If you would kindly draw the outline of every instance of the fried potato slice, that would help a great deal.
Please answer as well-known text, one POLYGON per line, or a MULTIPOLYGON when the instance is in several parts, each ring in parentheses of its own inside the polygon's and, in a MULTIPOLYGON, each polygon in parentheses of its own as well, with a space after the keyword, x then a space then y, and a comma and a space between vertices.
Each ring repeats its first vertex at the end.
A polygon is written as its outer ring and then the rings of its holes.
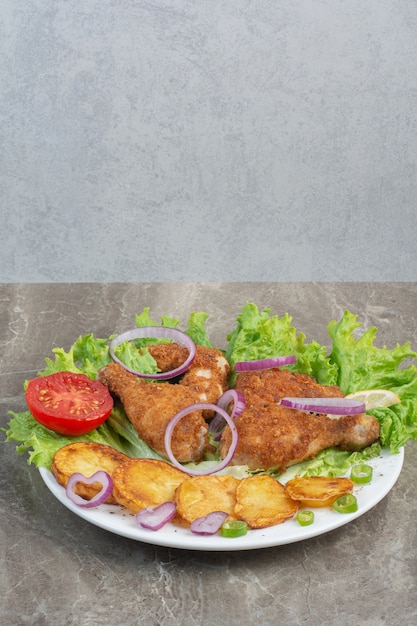
POLYGON ((227 475, 214 476, 213 474, 208 476, 197 476, 191 477, 180 484, 175 493, 175 500, 178 514, 186 521, 190 523, 196 519, 203 517, 214 511, 222 511, 228 513, 229 518, 234 518, 233 513, 236 500, 235 495, 237 486, 240 481, 235 477, 227 475))
POLYGON ((332 478, 321 476, 314 476, 312 477, 297 477, 288 481, 285 488, 288 495, 295 500, 301 501, 302 506, 307 506, 315 508, 331 506, 336 499, 345 494, 352 493, 355 484, 350 479, 342 477, 340 478, 332 478))
POLYGON ((246 521, 250 528, 264 528, 281 523, 294 516, 299 507, 299 503, 287 495, 284 486, 269 475, 256 475, 242 479, 239 484, 236 490, 236 495, 235 516, 239 519, 246 521))
MULTIPOLYGON (((76 442, 67 445, 59 449, 54 455, 51 470, 58 483, 65 488, 70 477, 73 473, 79 472, 88 478, 98 471, 103 470, 112 476, 116 468, 121 464, 129 460, 129 457, 109 446, 104 445, 92 442, 76 442)), ((79 482, 74 489, 75 493, 88 500, 98 493, 103 486, 99 483, 93 483, 89 485, 85 483, 79 482)), ((112 495, 105 501, 112 504, 117 503, 112 495)))
POLYGON ((114 486, 113 494, 117 502, 135 514, 144 508, 156 506, 167 501, 174 501, 175 490, 189 475, 164 461, 149 459, 138 458, 129 460, 117 467, 113 475, 114 486))

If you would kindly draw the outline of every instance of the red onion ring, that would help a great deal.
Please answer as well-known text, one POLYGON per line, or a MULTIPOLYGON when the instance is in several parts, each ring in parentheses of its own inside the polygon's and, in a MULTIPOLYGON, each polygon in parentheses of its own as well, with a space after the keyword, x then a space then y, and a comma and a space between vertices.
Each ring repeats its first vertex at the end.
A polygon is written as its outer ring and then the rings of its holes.
POLYGON ((141 378, 156 380, 167 380, 175 377, 185 372, 194 360, 196 352, 196 348, 195 344, 191 338, 183 332, 177 329, 160 326, 147 326, 133 329, 122 333, 113 338, 110 342, 109 347, 109 351, 112 359, 121 365, 130 372, 141 378), (152 374, 144 374, 126 366, 115 354, 115 347, 121 344, 125 341, 131 341, 140 338, 163 338, 170 339, 188 350, 189 354, 187 358, 181 366, 167 372, 163 372, 152 374))
POLYGON ((99 470, 90 477, 86 477, 81 473, 77 472, 72 474, 69 479, 66 488, 66 494, 70 501, 82 508, 92 508, 103 504, 111 494, 113 489, 113 481, 110 475, 106 472, 102 470, 99 470), (78 482, 82 482, 86 484, 92 484, 99 481, 102 485, 102 489, 90 500, 86 500, 74 492, 74 487, 78 482))
POLYGON ((190 531, 196 534, 205 535, 212 535, 216 533, 221 527, 224 522, 228 517, 228 513, 221 511, 214 511, 203 517, 198 518, 193 521, 190 526, 190 531))
POLYGON ((176 513, 176 507, 175 503, 171 501, 167 501, 155 507, 148 507, 139 511, 136 515, 136 520, 139 525, 150 530, 156 531, 163 527, 167 523, 173 519, 176 513))
POLYGON ((296 356, 292 355, 284 356, 257 360, 236 362, 234 365, 234 371, 250 371, 264 369, 269 369, 275 367, 290 365, 296 363, 296 356))
POLYGON ((281 405, 287 407, 304 411, 322 413, 334 415, 354 415, 362 413, 365 411, 365 404, 352 399, 344 398, 327 398, 323 397, 319 398, 304 398, 289 397, 281 399, 281 405))
POLYGON ((236 448, 238 440, 238 435, 236 427, 233 420, 225 410, 214 404, 206 403, 197 403, 188 406, 181 410, 171 419, 166 428, 165 432, 164 441, 166 452, 171 462, 179 469, 191 475, 197 476, 202 475, 208 475, 217 472, 226 467, 232 458, 236 448), (171 441, 173 431, 178 422, 186 415, 197 410, 211 410, 221 414, 228 424, 231 430, 232 436, 232 440, 227 454, 223 460, 218 463, 215 467, 202 470, 196 470, 185 467, 179 463, 172 452, 171 441))
MULTIPOLYGON (((231 415, 232 420, 243 412, 245 405, 245 399, 241 392, 234 389, 230 389, 223 393, 217 401, 217 406, 226 411, 231 401, 233 403, 233 407, 231 415)), ((216 414, 210 423, 209 429, 209 433, 213 435, 214 439, 218 442, 225 425, 223 417, 216 412, 216 414)))

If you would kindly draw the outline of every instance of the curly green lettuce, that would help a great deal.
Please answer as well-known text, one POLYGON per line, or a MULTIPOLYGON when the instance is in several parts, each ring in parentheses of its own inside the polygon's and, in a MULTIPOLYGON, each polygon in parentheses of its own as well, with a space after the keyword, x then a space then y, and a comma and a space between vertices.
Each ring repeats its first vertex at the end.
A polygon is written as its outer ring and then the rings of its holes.
POLYGON ((417 438, 417 368, 409 360, 417 357, 417 353, 411 350, 409 341, 403 345, 398 344, 392 349, 375 346, 377 327, 370 327, 357 337, 357 329, 361 327, 361 323, 357 321, 357 316, 346 310, 339 321, 331 321, 326 328, 332 341, 330 360, 337 368, 337 383, 345 395, 356 391, 370 389, 388 389, 397 394, 402 403, 385 408, 380 408, 369 411, 379 421, 381 430, 380 444, 395 453, 409 440, 417 438))
POLYGON ((263 359, 289 355, 295 355, 297 359, 296 365, 287 368, 313 377, 322 384, 330 385, 335 384, 337 377, 337 366, 331 363, 327 353, 327 347, 321 345, 314 340, 307 344, 305 334, 296 330, 291 324, 292 318, 286 313, 281 318, 277 315, 271 315, 271 308, 260 310, 253 302, 248 302, 243 306, 241 314, 237 317, 237 323, 233 331, 227 335, 228 343, 226 357, 233 368, 235 362, 263 359))

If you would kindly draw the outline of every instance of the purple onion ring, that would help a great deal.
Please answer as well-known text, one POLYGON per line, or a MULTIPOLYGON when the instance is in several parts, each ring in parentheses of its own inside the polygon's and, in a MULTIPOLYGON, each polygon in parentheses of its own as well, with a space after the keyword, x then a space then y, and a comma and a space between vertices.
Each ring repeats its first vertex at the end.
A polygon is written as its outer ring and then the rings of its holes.
POLYGON ((363 413, 365 410, 365 404, 356 400, 342 397, 340 398, 334 397, 328 398, 324 397, 314 398, 307 398, 287 397, 281 399, 280 404, 285 407, 292 408, 304 411, 321 413, 333 415, 354 415, 363 413))
POLYGON ((171 419, 166 428, 165 432, 164 441, 166 452, 171 462, 179 469, 191 475, 199 476, 200 475, 208 475, 219 471, 228 465, 234 454, 238 440, 238 436, 237 429, 232 419, 226 411, 215 404, 205 403, 197 403, 188 406, 181 410, 171 419), (231 430, 232 436, 232 440, 227 454, 224 459, 212 468, 207 468, 203 470, 198 470, 187 468, 179 463, 172 452, 171 441, 173 431, 178 422, 186 415, 194 411, 200 411, 202 410, 211 410, 221 414, 228 424, 231 430))
POLYGON ((281 366, 291 365, 296 363, 296 356, 292 355, 284 356, 263 359, 259 360, 247 361, 236 362, 234 365, 234 371, 251 371, 263 369, 268 369, 281 366))
POLYGON ((72 474, 69 479, 66 488, 66 494, 70 501, 80 507, 85 508, 91 508, 96 507, 106 502, 107 498, 111 495, 113 488, 113 481, 110 475, 106 472, 102 470, 99 470, 90 477, 86 477, 81 473, 77 472, 72 474), (74 492, 75 485, 80 482, 81 482, 89 485, 98 482, 102 484, 102 488, 94 497, 89 500, 83 498, 74 492))
POLYGON ((190 366, 194 360, 196 352, 196 347, 194 341, 185 333, 177 329, 161 326, 147 326, 133 329, 119 334, 110 341, 109 348, 110 355, 113 360, 121 365, 128 371, 141 378, 155 380, 167 380, 178 376, 186 371, 190 366), (187 348, 189 355, 182 365, 170 371, 151 374, 144 374, 126 366, 115 354, 115 347, 121 344, 125 341, 132 341, 141 338, 161 338, 170 339, 182 347, 187 348))

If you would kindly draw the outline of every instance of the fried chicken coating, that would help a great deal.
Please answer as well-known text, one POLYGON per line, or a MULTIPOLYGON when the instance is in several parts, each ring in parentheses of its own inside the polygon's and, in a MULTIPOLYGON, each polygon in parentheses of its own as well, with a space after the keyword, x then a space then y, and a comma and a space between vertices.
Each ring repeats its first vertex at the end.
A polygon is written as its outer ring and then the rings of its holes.
MULTIPOLYGON (((230 366, 220 350, 203 346, 197 345, 195 359, 179 381, 180 385, 188 387, 195 392, 199 402, 215 403, 222 394, 228 387, 227 382, 230 366)), ((177 368, 186 360, 188 353, 187 349, 182 347, 177 344, 157 344, 148 346, 148 351, 152 355, 161 371, 165 372, 177 368)))
MULTIPOLYGON (((106 385, 111 393, 119 397, 123 405, 128 418, 142 439, 151 447, 162 456, 167 458, 164 442, 165 431, 169 422, 179 410, 200 401, 195 391, 183 385, 166 383, 146 382, 127 371, 124 367, 116 363, 111 363, 99 371, 99 380, 106 385)), ((195 411, 185 416, 178 424, 174 430, 171 441, 171 446, 173 453, 179 462, 200 461, 208 444, 208 428, 201 411, 195 411)))
MULTIPOLYGON (((231 463, 235 465, 246 464, 252 469, 277 469, 283 471, 289 466, 314 457, 322 450, 334 446, 349 450, 359 450, 371 444, 379 438, 380 431, 378 421, 372 416, 364 414, 345 416, 334 419, 322 414, 310 413, 284 407, 277 403, 284 397, 344 397, 338 386, 327 386, 321 385, 308 376, 276 368, 239 374, 236 387, 244 396, 246 403, 244 412, 235 419, 239 437, 237 447, 231 463)), ((220 451, 222 458, 227 454, 231 441, 230 429, 226 427, 222 434, 220 451)))
POLYGON ((280 401, 284 397, 343 397, 343 394, 338 386, 326 386, 319 383, 313 378, 307 375, 298 373, 293 373, 285 369, 274 368, 262 370, 252 371, 239 373, 236 382, 235 388, 243 394, 246 408, 273 405, 280 401))

